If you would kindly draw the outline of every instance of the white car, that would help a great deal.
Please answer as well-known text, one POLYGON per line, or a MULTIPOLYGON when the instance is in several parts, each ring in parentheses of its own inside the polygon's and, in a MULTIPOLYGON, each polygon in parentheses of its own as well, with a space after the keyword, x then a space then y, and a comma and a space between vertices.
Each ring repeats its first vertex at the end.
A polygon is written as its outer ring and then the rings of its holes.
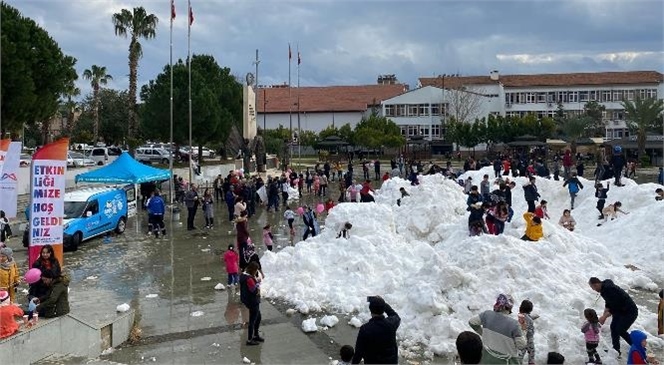
POLYGON ((108 164, 112 162, 116 159, 122 154, 122 149, 115 147, 94 147, 88 157, 94 161, 98 165, 104 165, 108 164))
MULTIPOLYGON (((203 158, 214 158, 215 154, 215 152, 207 147, 203 147, 202 150, 202 154, 203 158)), ((193 149, 193 156, 197 157, 199 152, 199 150, 198 146, 194 146, 193 149)), ((189 155, 190 147, 186 146, 180 149, 183 151, 189 155)))
POLYGON ((86 157, 83 153, 78 152, 70 151, 67 158, 67 167, 88 167, 96 165, 95 161, 91 159, 86 157))
POLYGON ((30 166, 32 158, 32 155, 22 154, 20 156, 20 161, 19 166, 22 167, 26 167, 30 166))

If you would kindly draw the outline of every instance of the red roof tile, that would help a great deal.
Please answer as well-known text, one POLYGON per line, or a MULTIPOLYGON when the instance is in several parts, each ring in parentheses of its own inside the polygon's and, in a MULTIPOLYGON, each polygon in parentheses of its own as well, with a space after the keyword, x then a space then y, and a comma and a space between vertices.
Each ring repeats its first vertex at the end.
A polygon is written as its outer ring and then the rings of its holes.
MULTIPOLYGON (((406 86, 402 84, 394 85, 373 85, 351 86, 306 87, 290 88, 292 112, 297 112, 298 91, 299 92, 300 112, 347 112, 366 111, 370 105, 379 105, 382 101, 401 94, 406 91, 406 86)), ((258 100, 257 104, 258 113, 263 113, 264 109, 269 113, 289 113, 289 88, 267 88, 258 90, 258 100), (263 102, 264 97, 267 103, 263 102)))
MULTIPOLYGON (((618 85, 656 84, 664 82, 664 75, 656 71, 629 71, 625 72, 572 73, 560 74, 509 75, 501 75, 498 81, 506 87, 548 87, 573 86, 618 85)), ((458 77, 445 77, 445 87, 454 88, 465 85, 482 85, 496 83, 488 76, 462 76, 458 77)), ((441 87, 441 78, 424 77, 419 79, 422 86, 432 86, 441 87)))

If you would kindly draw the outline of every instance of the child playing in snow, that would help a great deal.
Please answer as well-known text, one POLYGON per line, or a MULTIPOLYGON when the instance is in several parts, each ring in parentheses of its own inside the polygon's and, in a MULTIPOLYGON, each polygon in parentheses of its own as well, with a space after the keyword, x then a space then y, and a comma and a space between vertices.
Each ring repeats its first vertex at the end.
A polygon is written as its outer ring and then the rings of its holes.
POLYGON ((657 313, 658 335, 664 335, 664 289, 659 291, 659 301, 657 313))
POLYGON ((263 242, 269 251, 272 251, 273 247, 273 235, 271 231, 271 226, 272 225, 268 224, 267 225, 263 227, 263 242))
POLYGON ((469 194, 471 190, 472 185, 473 187, 472 181, 472 177, 468 177, 464 182, 464 192, 465 194, 469 194))
POLYGON ((355 352, 353 347, 349 345, 345 345, 341 347, 340 352, 340 358, 341 360, 336 364, 339 365, 350 365, 355 352))
POLYGON ((559 224, 570 231, 574 231, 575 225, 576 223, 574 219, 571 215, 571 211, 568 209, 563 210, 563 214, 559 220, 559 224))
POLYGON ((597 351, 600 337, 600 330, 601 326, 596 311, 591 308, 584 309, 584 316, 586 321, 581 328, 581 331, 584 335, 586 346, 586 351, 589 359, 588 363, 602 364, 600 357, 597 351))
POLYGON ((226 270, 228 277, 228 286, 237 286, 239 282, 239 257, 232 244, 228 246, 228 250, 224 253, 223 258, 225 264, 226 270))
POLYGON ((657 365, 660 363, 652 355, 648 355, 646 347, 647 345, 647 336, 643 331, 635 330, 630 333, 630 338, 632 342, 628 355, 627 364, 653 364, 657 365))
POLYGON ((523 217, 526 222, 526 230, 524 234, 521 239, 527 241, 537 241, 543 237, 542 224, 541 218, 530 212, 525 212, 523 217))
POLYGON ((611 204, 603 209, 602 213, 604 217, 604 222, 596 224, 598 225, 596 226, 600 226, 608 220, 608 219, 610 215, 612 221, 617 218, 617 213, 620 212, 624 214, 629 214, 629 212, 626 212, 620 209, 622 205, 623 204, 619 201, 614 202, 616 203, 611 204))
POLYGON ((664 200, 664 189, 660 188, 657 188, 655 192, 657 194, 655 198, 657 200, 655 201, 660 201, 664 200))
POLYGON ((480 192, 483 198, 483 201, 489 201, 490 187, 489 175, 485 174, 483 177, 483 179, 480 184, 480 192))
POLYGON ((287 206, 285 211, 284 214, 284 218, 287 222, 288 226, 290 230, 290 233, 291 237, 295 233, 293 225, 295 217, 295 213, 291 210, 291 208, 287 206))
POLYGON ((342 230, 338 233, 337 238, 341 238, 342 237, 346 239, 350 238, 349 237, 349 232, 352 227, 352 225, 350 222, 346 222, 344 225, 342 230))
POLYGON ((601 183, 597 183, 595 186, 596 189, 595 196, 598 200, 597 202, 596 209, 599 211, 600 215, 598 219, 604 219, 604 216, 603 211, 607 196, 609 189, 610 184, 607 181, 607 184, 606 189, 601 183))
POLYGON ((527 300, 523 300, 521 304, 519 309, 518 320, 523 332, 526 334, 526 338, 527 344, 525 351, 522 355, 524 358, 526 352, 528 355, 528 364, 531 365, 535 364, 534 359, 535 359, 534 336, 534 319, 531 313, 533 309, 533 305, 531 301, 527 300))
POLYGON ((541 219, 550 219, 549 215, 548 214, 548 202, 545 200, 541 200, 540 204, 539 204, 535 210, 535 215, 541 219))

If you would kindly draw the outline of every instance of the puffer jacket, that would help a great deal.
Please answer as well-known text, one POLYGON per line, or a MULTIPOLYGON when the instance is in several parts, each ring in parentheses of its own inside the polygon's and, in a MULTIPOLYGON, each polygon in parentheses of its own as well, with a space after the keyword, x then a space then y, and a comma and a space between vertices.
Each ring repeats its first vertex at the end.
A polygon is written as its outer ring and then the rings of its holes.
POLYGON ((46 299, 37 306, 37 310, 40 316, 47 318, 59 317, 68 314, 70 310, 68 299, 68 291, 69 279, 63 276, 62 276, 55 279, 49 289, 46 299))

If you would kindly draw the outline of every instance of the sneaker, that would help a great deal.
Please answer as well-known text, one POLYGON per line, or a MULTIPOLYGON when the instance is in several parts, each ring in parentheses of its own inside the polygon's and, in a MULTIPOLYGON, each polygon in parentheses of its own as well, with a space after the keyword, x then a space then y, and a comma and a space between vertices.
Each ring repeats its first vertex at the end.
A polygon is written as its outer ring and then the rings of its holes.
POLYGON ((249 340, 251 341, 246 341, 246 345, 249 346, 255 346, 260 344, 260 343, 254 340, 249 340))
POLYGON ((255 336, 253 339, 253 341, 262 342, 266 341, 265 340, 265 339, 259 336, 255 336))

